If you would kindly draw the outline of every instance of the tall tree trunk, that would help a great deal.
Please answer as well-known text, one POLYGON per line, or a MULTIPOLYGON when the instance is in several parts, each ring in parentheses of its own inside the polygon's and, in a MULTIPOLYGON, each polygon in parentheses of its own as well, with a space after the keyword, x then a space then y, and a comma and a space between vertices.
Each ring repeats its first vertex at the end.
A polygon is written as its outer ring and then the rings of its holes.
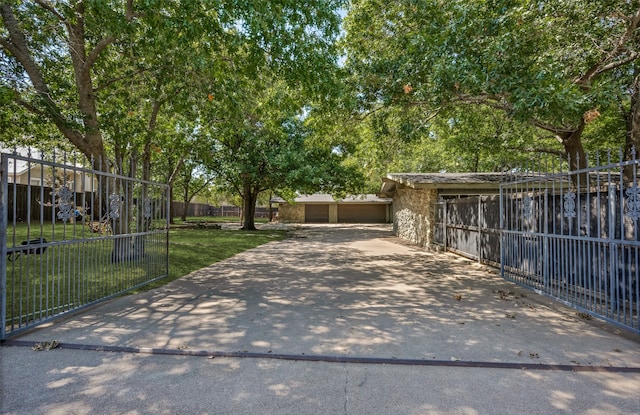
POLYGON ((268 214, 269 222, 273 222, 273 208, 271 200, 273 196, 273 192, 271 191, 270 190, 269 195, 268 214))
POLYGON ((169 188, 169 212, 166 213, 169 215, 169 221, 170 225, 175 224, 174 215, 174 208, 173 199, 174 189, 172 183, 169 188))
MULTIPOLYGON (((573 172, 587 168, 587 159, 581 137, 586 123, 583 118, 577 128, 569 130, 557 131, 559 130, 554 131, 558 139, 563 146, 566 158, 568 162, 569 171, 573 172)), ((578 174, 572 174, 571 176, 574 186, 584 187, 587 183, 587 172, 583 172, 578 174)))
POLYGON ((173 197, 174 195, 174 185, 180 172, 184 165, 184 159, 186 156, 186 154, 181 154, 176 163, 173 167, 173 171, 170 174, 167 179, 167 183, 169 184, 170 188, 169 196, 170 204, 170 212, 168 212, 170 220, 170 224, 175 224, 174 217, 173 197))
POLYGON ((184 186, 183 199, 183 211, 181 217, 182 222, 186 222, 188 208, 189 208, 191 198, 189 196, 189 186, 190 182, 189 177, 191 176, 187 176, 185 180, 184 186))
MULTIPOLYGON (((116 177, 111 177, 104 181, 109 185, 103 188, 103 198, 106 202, 103 213, 108 215, 113 236, 128 234, 128 226, 127 219, 131 213, 129 209, 131 208, 130 200, 127 196, 127 181, 116 177)), ((126 173, 125 160, 127 156, 126 140, 120 140, 116 139, 114 145, 114 161, 112 167, 112 173, 124 177, 126 173)), ((122 238, 118 237, 113 239, 113 247, 111 255, 112 262, 120 262, 129 257, 129 242, 128 238, 122 238)), ((129 160, 129 167, 133 169, 135 155, 131 154, 129 160)), ((116 135, 120 136, 119 131, 116 129, 116 135)))
POLYGON ((581 123, 580 127, 573 131, 560 135, 560 141, 564 148, 569 165, 569 169, 572 171, 583 169, 587 167, 586 160, 586 153, 581 138, 584 128, 584 123, 581 123))
POLYGON ((256 230, 255 223, 255 208, 257 200, 257 194, 251 184, 245 184, 243 190, 243 209, 244 223, 241 229, 246 230, 256 230))
MULTIPOLYGON (((143 182, 141 186, 138 203, 140 212, 144 212, 144 204, 148 202, 150 198, 149 193, 149 187, 147 182, 151 180, 151 161, 152 157, 151 153, 152 149, 152 143, 155 136, 158 115, 163 102, 155 98, 153 102, 152 111, 148 123, 142 155, 142 171, 141 178, 143 182)), ((148 231, 151 227, 152 222, 150 217, 145 217, 141 214, 138 219, 139 227, 144 232, 148 231)))

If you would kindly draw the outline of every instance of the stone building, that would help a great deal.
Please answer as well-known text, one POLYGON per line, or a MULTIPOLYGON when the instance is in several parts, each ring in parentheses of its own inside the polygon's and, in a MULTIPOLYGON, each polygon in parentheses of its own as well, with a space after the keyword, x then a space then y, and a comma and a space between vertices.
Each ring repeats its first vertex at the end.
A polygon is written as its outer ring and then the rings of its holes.
POLYGON ((434 240, 434 229, 436 221, 436 207, 439 202, 447 198, 456 198, 500 193, 499 188, 502 173, 391 173, 384 178, 381 190, 378 194, 379 197, 392 199, 392 216, 394 233, 399 237, 420 246, 431 248, 434 240))

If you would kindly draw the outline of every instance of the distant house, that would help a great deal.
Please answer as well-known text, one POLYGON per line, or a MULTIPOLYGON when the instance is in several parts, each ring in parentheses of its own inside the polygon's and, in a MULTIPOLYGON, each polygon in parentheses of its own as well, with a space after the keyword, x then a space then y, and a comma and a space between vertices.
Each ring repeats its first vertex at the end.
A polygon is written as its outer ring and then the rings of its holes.
POLYGON ((43 159, 41 152, 20 148, 14 149, 1 149, 5 163, 2 174, 3 179, 8 183, 7 196, 10 203, 8 210, 8 220, 25 221, 29 219, 37 221, 50 221, 62 217, 66 220, 73 221, 80 214, 84 215, 91 211, 94 202, 92 194, 96 195, 100 186, 97 176, 93 171, 78 163, 72 158, 68 159, 64 155, 43 159))
POLYGON ((30 162, 17 158, 10 158, 8 161, 8 183, 11 183, 34 186, 56 187, 65 186, 70 190, 76 192, 90 192, 97 188, 96 180, 92 174, 82 170, 82 166, 70 164, 62 167, 58 166, 54 169, 50 166, 41 162, 30 162))
POLYGON ((278 204, 278 221, 284 223, 390 223, 391 219, 391 198, 381 198, 371 194, 356 196, 350 196, 343 199, 336 199, 328 194, 300 195, 291 203, 279 198, 273 198, 270 202, 278 204))

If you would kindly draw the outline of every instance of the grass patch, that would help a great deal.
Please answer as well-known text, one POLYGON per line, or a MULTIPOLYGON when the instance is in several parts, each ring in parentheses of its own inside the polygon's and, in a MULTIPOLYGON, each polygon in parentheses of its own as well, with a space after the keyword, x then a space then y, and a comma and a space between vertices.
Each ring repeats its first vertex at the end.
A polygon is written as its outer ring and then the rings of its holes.
POLYGON ((198 229, 170 229, 169 238, 169 276, 142 288, 146 290, 158 287, 192 272, 225 259, 244 251, 254 248, 269 242, 285 239, 287 232, 279 230, 259 231, 224 230, 198 229))
POLYGON ((279 230, 251 231, 208 229, 174 228, 169 230, 169 266, 168 277, 143 285, 166 271, 166 234, 163 230, 152 234, 117 239, 123 242, 117 246, 129 247, 128 253, 142 253, 138 255, 125 255, 123 260, 113 261, 115 239, 110 236, 91 234, 76 226, 33 227, 29 233, 25 224, 21 224, 10 231, 8 248, 19 247, 21 240, 43 236, 47 238, 48 246, 38 254, 11 254, 7 256, 6 309, 8 332, 35 321, 67 311, 103 298, 136 288, 133 292, 139 292, 158 287, 199 269, 260 245, 285 238, 288 232, 279 230))

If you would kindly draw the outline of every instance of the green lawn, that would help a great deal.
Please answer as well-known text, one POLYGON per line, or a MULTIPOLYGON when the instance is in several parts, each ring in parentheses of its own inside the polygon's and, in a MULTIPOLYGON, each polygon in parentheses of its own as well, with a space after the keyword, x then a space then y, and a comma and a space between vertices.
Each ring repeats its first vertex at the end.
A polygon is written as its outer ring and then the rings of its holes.
MULTIPOLYGON (((140 237, 123 239, 129 248, 126 255, 133 255, 122 261, 113 261, 114 239, 104 235, 65 231, 57 226, 55 230, 45 227, 42 234, 50 242, 57 242, 41 254, 15 255, 7 257, 7 324, 13 328, 87 304, 102 298, 118 294, 139 286, 134 292, 158 287, 196 270, 260 245, 286 237, 286 231, 248 231, 211 229, 171 228, 169 232, 169 268, 167 277, 142 285, 165 273, 166 259, 163 252, 166 245, 166 233, 162 231, 140 237), (141 256, 135 256, 135 252, 143 252, 141 256)), ((27 237, 26 225, 19 225, 15 231, 16 247, 27 237)), ((32 228, 28 238, 40 237, 40 228, 35 233, 32 228)), ((7 245, 14 246, 13 229, 7 245)))
POLYGON ((169 237, 169 274, 167 278, 153 284, 154 287, 175 279, 201 268, 230 257, 244 251, 272 241, 284 239, 287 231, 278 231, 274 230, 262 231, 223 230, 209 229, 171 229, 169 237))

